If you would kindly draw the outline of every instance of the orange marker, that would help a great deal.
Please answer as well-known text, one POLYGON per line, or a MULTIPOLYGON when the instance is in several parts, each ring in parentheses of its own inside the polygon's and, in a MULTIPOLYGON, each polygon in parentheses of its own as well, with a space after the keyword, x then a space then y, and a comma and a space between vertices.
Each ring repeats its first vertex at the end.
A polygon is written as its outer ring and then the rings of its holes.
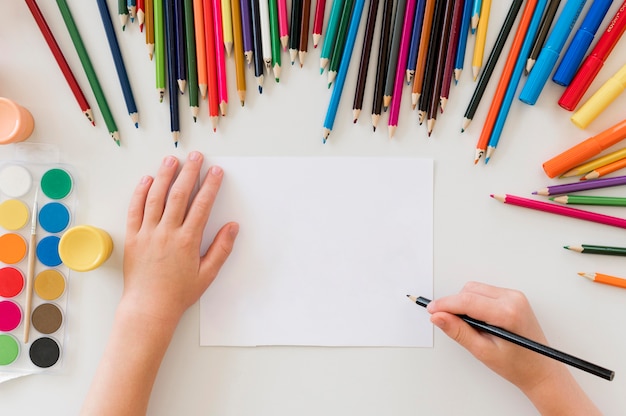
POLYGON ((577 166, 611 146, 626 138, 626 119, 602 132, 585 140, 553 158, 543 164, 543 169, 551 179, 577 166))
POLYGON ((579 275, 589 279, 594 282, 601 283, 622 288, 626 288, 626 279, 621 278, 599 273, 583 273, 579 273, 579 275))

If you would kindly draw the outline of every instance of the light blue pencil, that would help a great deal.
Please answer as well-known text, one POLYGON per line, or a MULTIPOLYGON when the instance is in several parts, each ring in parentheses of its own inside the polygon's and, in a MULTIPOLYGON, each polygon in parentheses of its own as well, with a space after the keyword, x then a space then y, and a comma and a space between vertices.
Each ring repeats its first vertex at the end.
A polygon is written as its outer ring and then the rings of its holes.
POLYGON ((527 60, 530 54, 537 31, 548 0, 538 0, 533 16, 529 24, 526 36, 523 43, 508 85, 490 137, 486 154, 485 162, 487 164, 496 147, 500 138, 511 106, 517 91, 519 83, 525 68, 527 60))
POLYGON ((462 19, 457 48, 454 73, 455 83, 459 81, 464 65, 466 47, 470 26, 472 7, 472 1, 466 0, 464 4, 462 19))
POLYGON ((127 109, 135 127, 138 127, 138 113, 132 90, 116 35, 114 29, 109 11, 105 0, 97 0, 97 3, 114 62, 127 109))
POLYGON ((325 143, 333 127, 338 107, 351 58, 364 6, 365 0, 356 0, 351 18, 343 53, 329 104, 323 127, 323 142, 325 143))
POLYGON ((332 55, 334 45, 339 25, 339 22, 345 0, 334 0, 332 6, 322 47, 320 55, 320 74, 323 73, 332 55))
POLYGON ((482 0, 474 0, 473 3, 472 11, 471 16, 471 34, 475 34, 479 21, 481 8, 482 4, 482 0))

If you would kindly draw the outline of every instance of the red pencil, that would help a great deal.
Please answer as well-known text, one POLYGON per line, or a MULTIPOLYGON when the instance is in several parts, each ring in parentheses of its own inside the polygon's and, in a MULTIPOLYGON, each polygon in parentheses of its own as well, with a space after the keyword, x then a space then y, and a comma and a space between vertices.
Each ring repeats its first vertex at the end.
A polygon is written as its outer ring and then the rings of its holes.
POLYGON ((626 27, 626 0, 622 5, 608 25, 605 31, 598 41, 596 45, 578 70, 575 76, 560 98, 558 104, 563 108, 570 111, 574 110, 600 70, 604 63, 623 34, 626 27))
POLYGON ((39 28, 67 82, 74 95, 76 100, 87 119, 95 126, 92 110, 86 99, 61 50, 35 0, 25 0, 39 28))
POLYGON ((314 48, 316 48, 322 35, 323 23, 324 22, 325 6, 326 0, 317 0, 315 13, 314 20, 312 35, 314 48))
POLYGON ((207 61, 208 103, 209 114, 214 132, 216 131, 217 123, 219 115, 219 105, 218 86, 217 67, 215 45, 215 38, 213 20, 213 6, 211 0, 203 0, 204 17, 206 57, 207 61))

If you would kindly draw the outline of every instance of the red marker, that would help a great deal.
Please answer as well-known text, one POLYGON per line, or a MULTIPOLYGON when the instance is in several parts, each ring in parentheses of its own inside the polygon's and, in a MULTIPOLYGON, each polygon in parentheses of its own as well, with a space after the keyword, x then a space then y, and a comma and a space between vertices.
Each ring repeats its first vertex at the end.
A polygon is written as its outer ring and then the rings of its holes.
POLYGON ((604 63, 622 36, 626 28, 626 1, 624 1, 594 48, 578 70, 574 78, 562 95, 558 103, 562 108, 570 111, 574 110, 589 87, 602 67, 604 63))

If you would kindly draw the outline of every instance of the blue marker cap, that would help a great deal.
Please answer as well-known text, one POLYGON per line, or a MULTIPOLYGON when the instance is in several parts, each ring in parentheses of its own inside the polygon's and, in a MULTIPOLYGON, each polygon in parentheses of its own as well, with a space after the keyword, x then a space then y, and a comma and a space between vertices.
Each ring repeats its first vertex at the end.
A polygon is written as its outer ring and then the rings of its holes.
POLYGON ((543 48, 532 70, 529 75, 525 84, 520 94, 519 99, 523 102, 530 105, 534 105, 537 101, 559 57, 559 53, 551 49, 543 48))

